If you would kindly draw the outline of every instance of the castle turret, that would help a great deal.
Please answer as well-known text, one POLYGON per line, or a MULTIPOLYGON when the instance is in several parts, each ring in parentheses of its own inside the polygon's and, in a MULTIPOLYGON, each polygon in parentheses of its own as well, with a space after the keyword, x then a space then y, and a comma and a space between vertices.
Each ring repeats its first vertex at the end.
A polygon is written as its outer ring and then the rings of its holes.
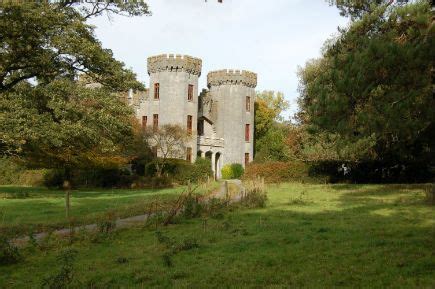
POLYGON ((148 73, 150 76, 150 89, 148 97, 141 112, 142 123, 144 123, 148 126, 161 126, 167 124, 177 124, 191 132, 192 136, 191 141, 187 144, 186 159, 194 162, 196 158, 197 145, 196 134, 198 109, 198 79, 201 74, 202 61, 200 59, 185 55, 181 55, 165 54, 148 58, 148 73))
POLYGON ((254 112, 255 90, 257 83, 257 76, 254 72, 234 70, 221 70, 209 72, 207 81, 210 92, 219 107, 217 110, 218 114, 217 121, 215 125, 217 137, 224 139, 225 153, 223 157, 223 164, 238 163, 245 165, 252 161, 254 148, 254 112))

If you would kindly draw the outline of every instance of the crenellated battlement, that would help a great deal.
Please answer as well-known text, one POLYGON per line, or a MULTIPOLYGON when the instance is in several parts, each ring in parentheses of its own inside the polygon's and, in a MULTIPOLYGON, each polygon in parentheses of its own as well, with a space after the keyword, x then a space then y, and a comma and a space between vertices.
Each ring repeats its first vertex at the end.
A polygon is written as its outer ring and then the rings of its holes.
POLYGON ((208 74, 207 79, 207 83, 208 87, 221 85, 226 84, 242 84, 249 87, 255 88, 257 84, 257 74, 249 71, 233 70, 219 70, 217 71, 213 71, 208 74))
POLYGON ((202 64, 202 60, 198 58, 192 57, 187 55, 171 54, 164 54, 160 55, 154 56, 148 58, 147 64, 148 72, 149 74, 164 71, 172 71, 176 72, 181 71, 187 72, 198 76, 198 78, 201 74, 202 64))

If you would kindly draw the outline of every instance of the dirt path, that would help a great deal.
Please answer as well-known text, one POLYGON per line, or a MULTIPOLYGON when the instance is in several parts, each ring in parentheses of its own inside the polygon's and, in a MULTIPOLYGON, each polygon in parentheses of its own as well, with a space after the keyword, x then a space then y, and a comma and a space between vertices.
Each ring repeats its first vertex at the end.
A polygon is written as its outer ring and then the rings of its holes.
MULTIPOLYGON (((217 198, 221 199, 230 198, 230 201, 235 202, 240 201, 242 195, 244 191, 244 188, 240 180, 230 180, 222 183, 219 189, 209 194, 204 200, 205 202, 212 198, 217 198), (228 185, 234 185, 239 189, 239 193, 228 195, 227 193, 228 185)), ((118 219, 114 222, 116 223, 115 230, 131 227, 137 225, 144 224, 148 218, 153 216, 156 214, 145 214, 126 218, 118 219)), ((98 225, 96 223, 70 228, 59 229, 50 233, 53 235, 59 237, 65 237, 69 236, 73 232, 94 232, 98 230, 98 225)), ((18 247, 24 247, 29 241, 29 236, 25 236, 27 237, 22 237, 10 240, 12 244, 18 247)), ((42 232, 33 235, 34 239, 39 243, 50 234, 47 232, 42 232)))

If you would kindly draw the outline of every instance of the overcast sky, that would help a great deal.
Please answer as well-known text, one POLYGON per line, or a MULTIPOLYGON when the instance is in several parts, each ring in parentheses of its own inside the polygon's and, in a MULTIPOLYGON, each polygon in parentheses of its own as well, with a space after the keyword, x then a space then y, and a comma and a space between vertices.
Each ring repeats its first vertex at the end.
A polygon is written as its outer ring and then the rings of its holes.
POLYGON ((319 56, 323 42, 337 32, 337 26, 346 26, 347 20, 340 16, 336 8, 329 6, 325 0, 224 0, 222 5, 215 0, 178 0, 148 0, 153 14, 147 17, 113 17, 112 21, 108 21, 106 16, 95 18, 90 22, 96 26, 96 33, 105 48, 112 49, 115 57, 122 61, 138 75, 139 80, 144 81, 148 87, 148 75, 146 69, 146 60, 149 56, 166 53, 186 54, 201 58, 203 62, 202 75, 200 79, 200 89, 206 88, 206 76, 209 71, 221 69, 243 69, 258 73, 258 83, 257 90, 269 90, 282 91, 292 106, 286 116, 292 115, 297 109, 296 105, 298 80, 296 74, 298 66, 303 66, 306 61, 319 56))

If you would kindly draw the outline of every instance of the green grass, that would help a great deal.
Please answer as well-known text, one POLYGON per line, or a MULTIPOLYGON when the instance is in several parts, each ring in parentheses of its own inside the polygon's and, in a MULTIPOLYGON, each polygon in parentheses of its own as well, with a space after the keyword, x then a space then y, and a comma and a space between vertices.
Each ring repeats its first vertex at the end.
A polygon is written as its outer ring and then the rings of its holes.
MULTIPOLYGON (((435 288, 434 230, 435 216, 434 208, 424 204, 424 185, 318 185, 284 184, 269 188, 269 199, 267 208, 251 210, 237 210, 227 213, 221 219, 208 219, 206 228, 202 219, 185 220, 178 224, 158 229, 166 236, 180 244, 187 240, 196 239, 199 247, 179 252, 172 257, 173 267, 166 267, 162 257, 168 249, 157 241, 155 231, 150 228, 134 228, 116 232, 108 238, 95 242, 85 239, 72 245, 78 252, 75 268, 75 288, 337 288, 435 288)), ((18 288, 39 287, 42 279, 58 271, 60 266, 55 256, 63 249, 61 244, 49 250, 24 252, 25 260, 19 264, 0 267, 0 288, 18 288)))
MULTIPOLYGON (((26 187, 0 186, 0 233, 11 235, 17 235, 33 231, 38 231, 65 227, 68 223, 65 214, 65 199, 63 191, 42 188, 26 187)), ((71 195, 71 216, 75 222, 79 224, 95 222, 95 220, 107 211, 113 211, 120 217, 125 217, 142 214, 147 209, 147 205, 153 202, 163 203, 176 199, 185 187, 172 188, 157 190, 148 189, 134 190, 124 190, 120 189, 108 190, 85 190, 73 191, 71 195)), ((200 189, 202 194, 205 189, 200 189)), ((212 187, 216 187, 215 183, 212 187)))

